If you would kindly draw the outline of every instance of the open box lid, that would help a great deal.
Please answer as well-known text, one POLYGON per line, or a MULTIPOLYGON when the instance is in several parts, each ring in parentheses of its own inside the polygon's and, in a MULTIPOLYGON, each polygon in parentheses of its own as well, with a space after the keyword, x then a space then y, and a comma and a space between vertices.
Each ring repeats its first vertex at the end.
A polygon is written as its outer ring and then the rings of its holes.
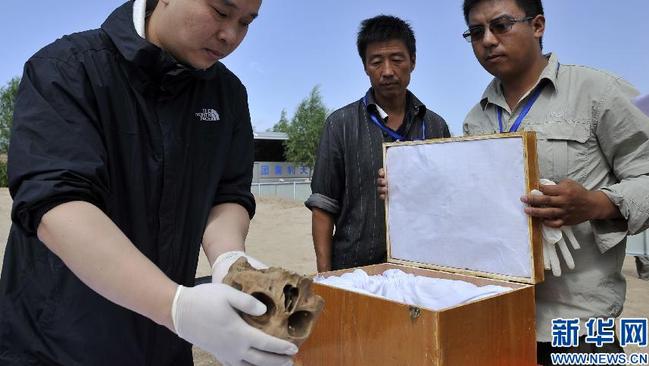
POLYGON ((540 220, 531 218, 523 212, 525 206, 519 198, 538 186, 538 166, 536 152, 536 140, 534 132, 517 133, 409 142, 385 143, 383 147, 384 162, 389 192, 386 204, 387 249, 389 262, 504 280, 533 284, 543 281, 543 267, 540 220))

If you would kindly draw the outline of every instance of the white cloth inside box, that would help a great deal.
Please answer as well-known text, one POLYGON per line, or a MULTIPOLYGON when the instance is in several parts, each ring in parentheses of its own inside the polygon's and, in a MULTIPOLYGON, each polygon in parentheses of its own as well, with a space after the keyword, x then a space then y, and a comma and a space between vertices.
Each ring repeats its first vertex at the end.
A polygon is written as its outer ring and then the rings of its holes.
POLYGON ((512 290, 511 288, 493 285, 479 286, 464 281, 435 278, 410 274, 397 269, 389 269, 378 275, 371 276, 361 269, 357 269, 352 272, 346 273, 339 276, 332 276, 325 278, 319 275, 314 278, 315 282, 364 294, 372 295, 403 303, 422 307, 437 311, 446 308, 466 303, 512 290))

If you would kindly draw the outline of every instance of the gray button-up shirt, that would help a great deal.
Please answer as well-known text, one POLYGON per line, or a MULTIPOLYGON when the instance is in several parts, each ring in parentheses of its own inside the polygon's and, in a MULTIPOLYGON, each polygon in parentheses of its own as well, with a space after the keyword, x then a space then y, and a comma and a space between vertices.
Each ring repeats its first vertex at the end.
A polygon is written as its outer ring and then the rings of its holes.
MULTIPOLYGON (((585 321, 590 317, 616 317, 621 313, 625 297, 626 283, 621 271, 625 255, 626 235, 640 232, 649 226, 649 118, 633 105, 632 98, 638 93, 631 85, 619 78, 598 70, 582 66, 559 64, 555 55, 550 55, 548 64, 536 82, 545 84, 539 97, 520 126, 519 130, 536 131, 540 173, 542 177, 558 182, 567 178, 577 181, 587 189, 603 191, 620 210, 624 219, 591 221, 571 227, 582 249, 572 250, 576 269, 562 268, 562 277, 556 277, 546 271, 545 282, 536 286, 537 322, 537 340, 545 342, 551 341, 551 319, 556 318, 581 318, 583 335, 585 321)), ((500 80, 494 79, 486 89, 480 102, 468 114, 464 123, 464 134, 471 135, 499 132, 497 106, 502 108, 503 130, 507 131, 517 118, 531 93, 524 96, 515 111, 511 111, 503 95, 500 80)))
MULTIPOLYGON (((327 118, 320 142, 311 186, 312 194, 304 204, 309 208, 319 208, 331 214, 335 221, 335 232, 333 237, 332 260, 332 270, 385 262, 386 258, 386 236, 384 202, 378 198, 376 187, 377 172, 382 166, 382 143, 393 141, 370 117, 370 111, 381 124, 380 116, 370 89, 366 94, 367 106, 361 99, 334 112, 327 118)), ((412 93, 408 92, 405 120, 398 132, 409 140, 420 139, 424 134, 426 138, 450 137, 450 133, 444 120, 438 115, 426 108, 412 93)))

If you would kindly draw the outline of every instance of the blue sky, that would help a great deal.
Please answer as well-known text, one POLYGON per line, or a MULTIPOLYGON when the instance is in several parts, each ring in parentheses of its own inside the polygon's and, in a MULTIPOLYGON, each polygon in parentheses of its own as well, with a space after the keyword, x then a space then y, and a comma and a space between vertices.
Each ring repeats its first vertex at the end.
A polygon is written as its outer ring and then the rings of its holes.
MULTIPOLYGON (((282 109, 286 109, 290 118, 298 104, 316 84, 320 86, 325 104, 331 111, 359 98, 370 85, 354 46, 360 20, 382 13, 399 16, 413 24, 417 39, 417 65, 409 88, 427 105, 446 119, 454 135, 461 134, 461 124, 467 111, 476 103, 491 78, 476 61, 468 44, 459 36, 466 28, 461 11, 462 0, 327 0, 264 0, 258 19, 254 22, 246 39, 236 52, 222 61, 241 78, 248 89, 252 120, 256 129, 261 131, 271 127, 279 118, 282 109)), ((561 62, 587 65, 606 70, 625 78, 643 93, 649 93, 649 0, 545 0, 544 4, 547 22, 543 49, 557 53, 561 62)), ((11 77, 21 75, 24 61, 39 49, 64 34, 98 27, 115 7, 124 2, 119 0, 1 0, 0 5, 0 84, 4 85, 11 77)))

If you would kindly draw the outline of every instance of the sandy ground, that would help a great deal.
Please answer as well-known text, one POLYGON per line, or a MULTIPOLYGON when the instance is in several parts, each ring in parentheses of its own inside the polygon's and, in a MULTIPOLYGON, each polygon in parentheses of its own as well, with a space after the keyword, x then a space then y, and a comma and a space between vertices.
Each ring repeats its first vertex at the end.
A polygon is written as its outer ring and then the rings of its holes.
MULTIPOLYGON (((249 254, 272 266, 280 266, 299 273, 308 274, 315 272, 315 260, 310 233, 311 224, 309 211, 299 202, 263 198, 258 201, 257 213, 252 222, 247 242, 247 250, 249 254)), ((638 280, 632 256, 626 258, 623 271, 628 281, 627 297, 623 317, 649 317, 649 282, 638 280)), ((0 256, 4 257, 4 245, 10 224, 10 210, 11 202, 7 189, 0 189, 0 244, 0 256)), ((195 349, 195 366, 206 366, 219 365, 212 357, 199 349, 195 349)), ((205 256, 201 255, 197 272, 197 277, 209 275, 210 269, 205 256)), ((627 347, 625 352, 647 352, 646 349, 627 347)))

